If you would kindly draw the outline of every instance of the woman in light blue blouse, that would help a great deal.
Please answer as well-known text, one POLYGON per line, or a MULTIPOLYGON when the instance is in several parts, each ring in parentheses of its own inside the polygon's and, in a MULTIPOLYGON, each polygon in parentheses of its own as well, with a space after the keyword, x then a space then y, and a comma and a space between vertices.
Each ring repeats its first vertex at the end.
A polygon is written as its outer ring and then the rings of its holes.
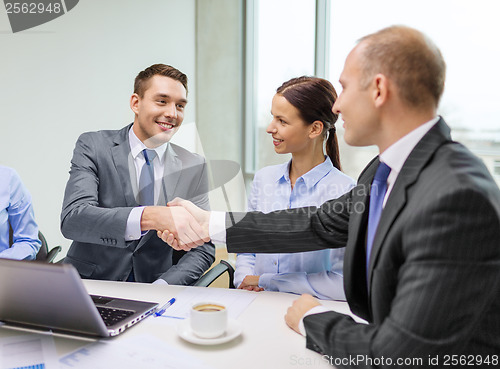
MULTIPOLYGON (((279 88, 272 101, 271 111, 273 118, 266 131, 272 136, 275 152, 279 154, 292 153, 292 158, 288 163, 266 167, 258 171, 255 175, 248 201, 248 210, 267 213, 271 211, 308 206, 318 206, 326 201, 340 196, 355 186, 354 180, 341 172, 337 139, 334 125, 338 116, 331 111, 337 95, 331 83, 323 79, 314 77, 299 77, 286 82, 279 88), (327 156, 323 153, 326 145, 327 156)), ((237 254, 234 282, 238 288, 256 291, 266 290, 296 293, 297 294, 308 293, 321 299, 345 300, 342 274, 344 249, 329 249, 317 251, 289 254, 237 254)))
POLYGON ((11 168, 0 166, 0 258, 5 258, 23 260, 28 260, 35 259, 41 243, 38 237, 38 227, 34 219, 34 214, 30 195, 22 183, 17 173, 11 168), (12 241, 12 246, 10 245, 9 224, 13 231, 12 241))

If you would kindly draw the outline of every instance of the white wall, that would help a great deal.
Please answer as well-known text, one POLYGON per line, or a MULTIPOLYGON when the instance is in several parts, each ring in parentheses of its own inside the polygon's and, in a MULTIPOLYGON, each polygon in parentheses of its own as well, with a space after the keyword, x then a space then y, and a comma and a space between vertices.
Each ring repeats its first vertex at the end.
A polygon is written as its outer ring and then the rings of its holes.
MULTIPOLYGON (((12 34, 5 11, 0 11, 0 164, 16 168, 33 197, 36 218, 50 245, 63 245, 65 255, 71 241, 62 238, 59 228, 59 217, 73 149, 78 136, 85 131, 104 129, 118 129, 134 120, 129 107, 129 98, 132 92, 134 78, 139 71, 154 63, 167 63, 178 68, 190 77, 187 114, 184 123, 194 122, 195 93, 194 89, 195 61, 195 0, 82 0, 74 9, 57 19, 27 31, 12 34)), ((192 143, 188 135, 176 139, 188 146, 192 143)), ((186 132, 194 131, 187 126, 186 132)), ((182 128, 177 135, 183 136, 182 128)))
MULTIPOLYGON (((239 0, 198 0, 196 4, 197 34, 196 74, 197 96, 197 126, 205 155, 209 162, 213 160, 230 160, 242 165, 243 134, 244 128, 242 120, 243 114, 242 102, 243 98, 243 1, 239 0)), ((243 175, 241 171, 230 181, 224 185, 226 200, 222 188, 218 188, 209 193, 211 209, 216 210, 223 210, 242 211, 246 210, 246 193, 243 175)))

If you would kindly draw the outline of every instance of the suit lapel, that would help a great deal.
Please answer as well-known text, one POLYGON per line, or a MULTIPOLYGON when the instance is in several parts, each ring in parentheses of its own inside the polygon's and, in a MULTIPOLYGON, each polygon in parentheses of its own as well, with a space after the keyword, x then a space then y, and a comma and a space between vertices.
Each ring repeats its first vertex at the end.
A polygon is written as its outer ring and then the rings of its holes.
POLYGON ((352 200, 353 206, 357 207, 352 210, 351 224, 353 229, 360 230, 354 234, 353 242, 356 244, 366 242, 366 225, 368 217, 368 212, 364 211, 359 211, 359 208, 365 209, 369 209, 369 200, 370 186, 379 163, 378 157, 376 157, 365 169, 358 182, 360 185, 355 190, 352 200))
POLYGON ((365 169, 358 179, 358 186, 353 189, 352 203, 354 208, 352 209, 349 227, 349 229, 357 231, 350 233, 349 244, 350 247, 346 247, 344 259, 344 273, 345 293, 351 309, 355 314, 365 319, 368 319, 368 297, 366 284, 365 265, 366 228, 368 216, 368 211, 360 211, 360 209, 368 209, 369 205, 369 198, 370 184, 374 176, 379 162, 377 156, 365 169))
POLYGON ((171 144, 169 144, 165 153, 164 168, 164 172, 162 184, 162 190, 160 193, 160 200, 164 201, 158 204, 165 204, 169 201, 175 199, 176 188, 183 168, 182 161, 178 158, 177 154, 171 144))
MULTIPOLYGON (((354 208, 351 223, 349 229, 358 230, 353 233, 354 239, 349 241, 349 247, 346 247, 344 259, 344 274, 345 292, 347 301, 349 301, 351 310, 357 315, 367 320, 368 310, 367 311, 368 302, 368 297, 366 283, 365 247, 366 241, 366 228, 368 212, 358 212, 354 208)), ((356 206, 361 206, 367 209, 369 204, 369 198, 368 194, 364 195, 359 194, 353 197, 353 203, 356 206)), ((362 186, 359 190, 364 192, 369 190, 367 186, 362 186)), ((370 175, 373 177, 374 173, 370 175)))
POLYGON ((398 176, 384 208, 382 212, 380 220, 374 240, 369 265, 369 284, 371 284, 372 271, 375 265, 383 243, 391 227, 398 215, 406 205, 408 189, 417 181, 418 177, 423 169, 431 159, 437 149, 445 142, 450 140, 450 130, 442 118, 441 118, 420 141, 415 147, 405 162, 398 176))
POLYGON ((131 179, 129 168, 130 145, 128 139, 128 133, 131 126, 130 124, 119 131, 118 132, 114 139, 115 146, 111 148, 112 158, 121 183, 127 206, 137 206, 132 188, 131 179))

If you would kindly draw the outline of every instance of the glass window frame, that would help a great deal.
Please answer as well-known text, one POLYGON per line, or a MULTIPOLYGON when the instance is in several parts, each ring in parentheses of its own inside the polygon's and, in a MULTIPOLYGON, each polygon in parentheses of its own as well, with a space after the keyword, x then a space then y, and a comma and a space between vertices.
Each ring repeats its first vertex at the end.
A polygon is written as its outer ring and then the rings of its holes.
MULTIPOLYGON (((244 38, 245 42, 244 53, 244 73, 245 77, 244 96, 244 134, 243 161, 242 166, 245 182, 249 184, 258 168, 257 115, 257 72, 258 42, 257 38, 258 32, 258 21, 257 17, 259 8, 259 1, 247 0, 245 3, 245 17, 244 38)), ((314 75, 318 77, 328 78, 330 33, 330 6, 331 0, 315 0, 315 30, 314 61, 314 75)))

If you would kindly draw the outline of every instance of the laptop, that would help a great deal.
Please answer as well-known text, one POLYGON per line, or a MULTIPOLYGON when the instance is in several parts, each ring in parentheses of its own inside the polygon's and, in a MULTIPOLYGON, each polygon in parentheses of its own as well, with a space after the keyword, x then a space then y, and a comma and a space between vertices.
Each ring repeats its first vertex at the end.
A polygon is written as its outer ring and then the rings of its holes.
POLYGON ((29 261, 21 261, 0 259, 0 320, 9 325, 40 329, 47 329, 57 332, 88 336, 106 337, 115 336, 121 333, 127 328, 135 324, 154 312, 158 305, 157 303, 124 299, 104 296, 89 295, 76 269, 71 264, 52 264, 29 261))

